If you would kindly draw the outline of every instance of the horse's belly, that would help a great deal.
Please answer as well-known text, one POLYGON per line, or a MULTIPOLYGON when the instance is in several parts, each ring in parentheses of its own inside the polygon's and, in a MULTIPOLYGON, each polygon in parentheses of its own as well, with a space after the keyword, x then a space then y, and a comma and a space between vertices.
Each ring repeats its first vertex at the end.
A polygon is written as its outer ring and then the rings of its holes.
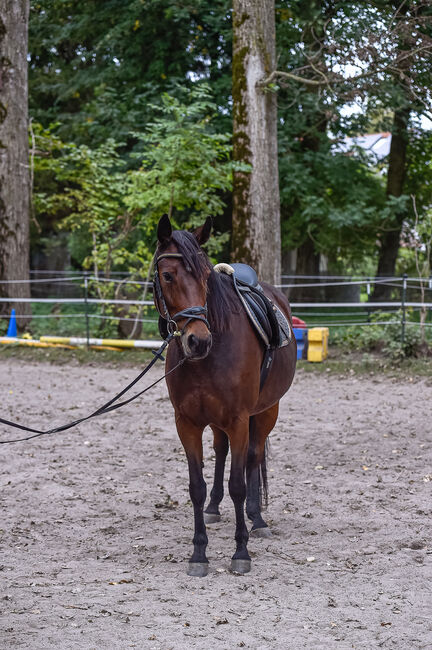
POLYGON ((291 344, 285 347, 275 350, 271 368, 264 385, 255 405, 251 415, 255 415, 266 410, 279 401, 291 386, 294 377, 296 364, 296 346, 291 344))

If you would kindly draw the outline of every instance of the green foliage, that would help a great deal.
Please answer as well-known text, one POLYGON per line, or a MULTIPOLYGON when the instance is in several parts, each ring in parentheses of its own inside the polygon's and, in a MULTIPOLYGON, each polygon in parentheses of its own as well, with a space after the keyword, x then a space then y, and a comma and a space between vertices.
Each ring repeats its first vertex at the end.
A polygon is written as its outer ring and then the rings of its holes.
POLYGON ((30 4, 29 60, 30 115, 45 126, 54 121, 61 121, 59 137, 78 143, 85 143, 93 148, 109 137, 125 143, 128 150, 133 147, 133 140, 128 139, 130 129, 141 131, 152 116, 151 104, 157 102, 162 91, 172 93, 175 82, 192 86, 192 79, 209 79, 218 100, 218 106, 226 106, 230 91, 231 7, 229 0, 197 0, 193 3, 173 0, 96 0, 74 3, 57 0, 32 0, 30 4))
MULTIPOLYGON (((282 80, 278 100, 282 121, 279 127, 279 159, 282 227, 282 245, 284 249, 295 249, 307 242, 313 242, 309 249, 328 255, 332 270, 336 271, 348 266, 359 266, 366 255, 372 256, 376 245, 376 236, 385 206, 384 181, 370 169, 370 161, 360 154, 353 156, 338 152, 335 147, 337 141, 350 133, 350 120, 341 117, 341 109, 347 102, 347 87, 342 82, 313 86, 293 80, 282 80)), ((308 3, 282 0, 277 3, 277 38, 279 53, 278 69, 293 72, 297 77, 321 79, 331 76, 334 65, 343 66, 353 45, 367 22, 368 8, 359 9, 354 3, 308 3)))
POLYGON ((298 248, 309 236, 314 242, 316 250, 333 257, 335 262, 337 257, 343 258, 345 264, 350 264, 364 258, 366 252, 374 249, 377 230, 386 210, 382 179, 370 170, 362 159, 335 152, 329 142, 322 141, 316 151, 304 149, 301 142, 296 141, 291 133, 292 138, 283 139, 287 147, 280 153, 282 216, 282 243, 284 248, 298 248))
MULTIPOLYGON (((41 124, 60 123, 42 133, 34 125, 38 153, 34 158, 34 216, 41 228, 33 227, 34 249, 68 220, 69 246, 74 262, 121 270, 145 269, 154 243, 154 223, 163 211, 171 212, 177 225, 195 225, 207 214, 219 215, 216 228, 223 232, 210 252, 214 255, 228 239, 231 177, 228 133, 231 129, 231 2, 227 0, 110 0, 73 3, 62 0, 31 0, 30 19, 29 86, 30 115, 41 124), (211 86, 214 103, 211 107, 208 91, 199 88, 204 80, 211 86)), ((421 216, 430 204, 431 137, 419 127, 410 132, 406 188, 402 197, 385 203, 385 175, 375 176, 367 158, 334 153, 331 144, 345 135, 390 128, 394 109, 410 105, 413 114, 420 115, 429 107, 430 67, 425 47, 431 34, 430 9, 422 0, 397 5, 379 0, 368 2, 305 2, 301 0, 276 0, 277 68, 308 78, 329 80, 320 87, 279 79, 268 90, 278 93, 282 232, 284 248, 296 248, 308 237, 316 252, 326 253, 333 269, 361 268, 366 257, 368 269, 375 263, 377 234, 391 226, 394 214, 402 211, 411 225, 415 222, 409 196, 414 193, 421 216), (342 109, 348 105, 361 105, 363 113, 347 115, 342 109), (347 73, 364 75, 356 82, 347 79, 347 73), (415 56, 405 57, 411 46, 415 56), (395 68, 394 56, 402 57, 395 68)), ((412 263, 412 255, 402 250, 401 263, 412 263)))
POLYGON ((413 214, 410 208, 410 194, 420 195, 430 185, 425 164, 419 174, 414 172, 415 162, 428 159, 420 144, 411 148, 412 156, 403 195, 386 201, 384 168, 374 177, 371 160, 362 155, 349 156, 332 152, 331 143, 346 136, 391 129, 394 111, 410 108, 411 116, 425 114, 430 104, 431 75, 428 55, 431 33, 431 10, 420 0, 397 5, 376 0, 367 3, 349 2, 338 3, 280 0, 276 2, 278 61, 278 69, 293 74, 296 78, 279 78, 278 106, 282 120, 279 138, 283 244, 285 248, 296 248, 308 239, 306 250, 328 254, 330 267, 335 270, 354 265, 358 268, 365 252, 370 259, 376 250, 377 238, 400 222, 400 215, 412 220, 413 214), (313 80, 317 85, 299 82, 298 78, 313 80), (356 110, 350 114, 345 108, 351 105, 356 110))
MULTIPOLYGON (((424 131, 419 124, 414 124, 410 130, 410 138, 408 146, 407 157, 408 161, 407 168, 406 188, 407 193, 415 197, 416 209, 419 214, 424 214, 432 204, 432 185, 431 181, 432 173, 432 130, 424 131)), ((411 200, 410 203, 410 213, 411 223, 416 220, 411 200)))
POLYGON ((129 178, 118 152, 118 146, 111 138, 94 150, 85 145, 65 144, 49 130, 35 124, 34 129, 34 140, 36 152, 34 165, 35 187, 33 202, 36 220, 52 219, 57 227, 72 233, 72 245, 81 250, 86 257, 76 260, 86 268, 93 267, 96 274, 101 269, 108 278, 113 268, 132 272, 136 270, 142 271, 149 262, 150 254, 141 237, 136 241, 136 232, 141 226, 139 211, 128 211, 125 201, 129 186, 129 178))
POLYGON ((412 319, 412 315, 407 311, 404 340, 402 343, 402 311, 395 312, 397 313, 377 312, 371 315, 371 325, 347 327, 340 333, 335 336, 334 342, 352 350, 365 351, 381 351, 394 360, 399 360, 406 357, 415 356, 420 352, 421 337, 419 324, 412 319))
MULTIPOLYGON (((177 226, 183 225, 187 228, 200 225, 208 214, 213 216, 222 215, 225 205, 222 196, 232 189, 232 179, 234 164, 231 160, 230 134, 215 133, 210 127, 215 111, 208 85, 201 85, 188 92, 179 93, 185 96, 186 102, 166 94, 162 95, 160 106, 153 106, 154 112, 160 114, 147 127, 143 134, 135 133, 136 139, 141 143, 144 153, 140 155, 141 165, 139 170, 131 172, 129 193, 126 202, 130 210, 144 209, 148 231, 153 230, 161 214, 168 213, 177 226)), ((216 253, 227 238, 227 234, 212 236, 210 252, 216 253)), ((241 169, 249 169, 243 165, 241 169)))
MULTIPOLYGON (((215 134, 212 129, 212 120, 215 110, 208 87, 202 85, 184 94, 185 102, 164 93, 160 107, 152 107, 160 116, 148 124, 144 132, 133 134, 143 150, 139 155, 142 167, 130 172, 119 153, 120 145, 110 138, 94 149, 86 145, 65 144, 49 130, 35 124, 33 130, 36 155, 34 168, 35 180, 34 207, 36 219, 56 221, 58 227, 72 233, 72 247, 86 253, 84 258, 77 261, 97 274, 102 271, 108 279, 113 269, 146 275, 155 243, 155 226, 161 215, 167 211, 178 225, 199 225, 209 214, 216 217, 222 213, 225 206, 221 195, 231 190, 233 167, 229 134, 215 134)), ((213 240, 213 252, 222 244, 226 236, 220 235, 213 240)))

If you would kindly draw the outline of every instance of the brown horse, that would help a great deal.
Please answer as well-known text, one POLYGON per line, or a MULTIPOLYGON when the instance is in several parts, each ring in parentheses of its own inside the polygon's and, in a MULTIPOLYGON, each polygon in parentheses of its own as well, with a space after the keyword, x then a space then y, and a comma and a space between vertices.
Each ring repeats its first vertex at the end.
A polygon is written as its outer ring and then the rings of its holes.
MULTIPOLYGON (((266 488, 265 443, 277 420, 279 400, 292 384, 296 363, 296 344, 293 336, 289 345, 275 350, 269 373, 260 391, 260 371, 264 354, 263 346, 258 339, 234 289, 232 279, 223 273, 216 273, 201 246, 208 240, 211 230, 211 219, 193 233, 182 231, 173 231, 168 216, 163 216, 158 224, 158 245, 155 257, 155 304, 166 326, 177 335, 168 348, 166 365, 169 372, 184 357, 185 362, 167 378, 168 391, 175 411, 176 427, 187 456, 190 480, 189 488, 194 511, 194 550, 189 562, 188 575, 205 576, 208 570, 206 551, 208 541, 205 524, 220 520, 219 505, 223 497, 223 476, 227 451, 231 448, 231 468, 229 482, 229 492, 234 504, 236 520, 236 549, 231 562, 231 570, 243 574, 250 570, 251 562, 247 547, 249 535, 245 523, 244 504, 252 526, 251 534, 268 537, 271 533, 261 515, 260 487, 266 488), (203 461, 202 433, 207 424, 213 429, 216 460, 214 482, 205 514, 206 486, 202 473, 203 461)), ((292 322, 289 305, 283 294, 270 285, 263 284, 264 291, 292 322)))

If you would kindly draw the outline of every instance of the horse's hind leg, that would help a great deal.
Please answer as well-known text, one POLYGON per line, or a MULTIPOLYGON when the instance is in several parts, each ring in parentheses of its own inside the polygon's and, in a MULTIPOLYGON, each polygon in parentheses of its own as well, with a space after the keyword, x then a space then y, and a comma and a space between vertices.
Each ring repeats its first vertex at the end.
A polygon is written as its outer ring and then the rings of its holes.
POLYGON ((214 481, 212 489, 210 493, 210 501, 204 513, 204 520, 206 524, 214 523, 220 521, 221 517, 219 509, 219 505, 223 499, 224 489, 223 485, 225 464, 229 446, 228 437, 222 430, 216 427, 212 427, 214 437, 214 441, 213 445, 216 457, 215 464, 214 481))
POLYGON ((202 471, 203 461, 202 435, 203 429, 192 424, 184 418, 180 416, 176 416, 176 424, 178 433, 186 454, 188 462, 190 483, 189 484, 189 490, 194 512, 194 535, 193 540, 194 550, 191 558, 189 562, 189 567, 187 573, 191 576, 202 577, 206 576, 208 572, 208 560, 206 556, 206 549, 208 542, 204 520, 204 515, 203 510, 206 497, 206 484, 204 480, 202 471))
POLYGON ((267 500, 267 485, 266 452, 265 446, 267 438, 274 426, 276 422, 278 414, 278 403, 267 410, 250 418, 249 429, 249 444, 246 471, 247 487, 246 513, 248 517, 252 522, 251 535, 262 537, 267 537, 271 536, 270 530, 262 517, 261 512, 262 502, 267 500))

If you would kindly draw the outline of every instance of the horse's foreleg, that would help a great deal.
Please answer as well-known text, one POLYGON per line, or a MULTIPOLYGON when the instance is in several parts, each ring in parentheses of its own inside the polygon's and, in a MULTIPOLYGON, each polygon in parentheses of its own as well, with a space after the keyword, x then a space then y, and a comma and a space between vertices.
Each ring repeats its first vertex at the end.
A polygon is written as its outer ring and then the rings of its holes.
POLYGON ((212 426, 214 437, 214 442, 213 446, 216 458, 215 463, 214 481, 212 489, 210 493, 210 501, 204 513, 204 519, 206 524, 212 523, 220 521, 221 517, 219 509, 219 505, 223 498, 224 492, 224 488, 223 484, 225 464, 229 446, 228 437, 221 429, 212 426))
POLYGON ((188 421, 177 415, 176 420, 177 430, 185 451, 187 457, 189 470, 189 490, 194 512, 194 535, 193 540, 194 550, 189 565, 187 573, 191 576, 203 577, 207 575, 208 571, 208 561, 206 555, 206 549, 208 542, 204 520, 203 510, 206 497, 206 484, 204 480, 202 471, 203 461, 202 435, 203 429, 195 426, 188 421))
POLYGON ((252 522, 252 527, 251 534, 255 536, 264 537, 270 537, 271 533, 266 523, 263 519, 261 513, 262 492, 267 493, 267 485, 265 449, 266 439, 273 428, 276 422, 278 414, 278 403, 267 410, 250 418, 249 446, 248 453, 246 473, 247 483, 247 492, 246 511, 247 515, 252 522))
POLYGON ((236 551, 232 557, 231 566, 232 570, 243 574, 250 571, 251 561, 247 548, 247 544, 249 536, 245 522, 244 508, 246 493, 245 470, 249 436, 248 425, 249 418, 247 417, 242 420, 239 419, 233 427, 226 430, 230 441, 231 453, 231 468, 229 482, 229 492, 234 504, 236 519, 236 529, 235 533, 236 547, 236 551))

